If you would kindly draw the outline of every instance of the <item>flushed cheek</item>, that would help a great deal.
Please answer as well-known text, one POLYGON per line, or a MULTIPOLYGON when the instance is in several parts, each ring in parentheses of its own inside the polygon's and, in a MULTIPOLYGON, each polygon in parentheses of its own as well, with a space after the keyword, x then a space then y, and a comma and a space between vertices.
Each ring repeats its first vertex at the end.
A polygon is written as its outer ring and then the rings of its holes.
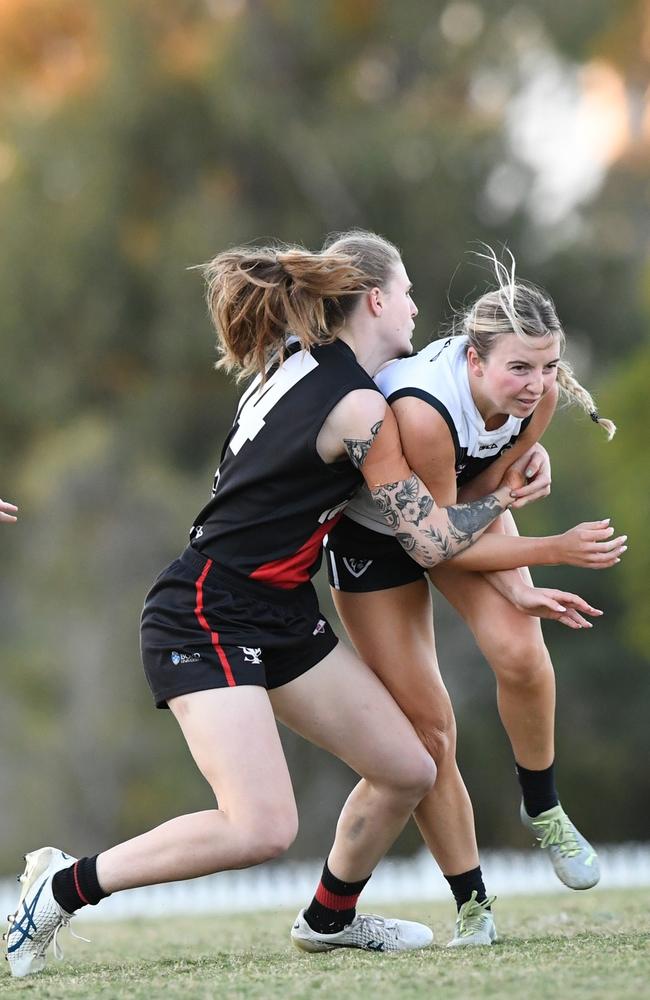
POLYGON ((516 398, 524 393, 525 384, 522 380, 507 378, 500 383, 500 393, 503 397, 512 398, 516 398))

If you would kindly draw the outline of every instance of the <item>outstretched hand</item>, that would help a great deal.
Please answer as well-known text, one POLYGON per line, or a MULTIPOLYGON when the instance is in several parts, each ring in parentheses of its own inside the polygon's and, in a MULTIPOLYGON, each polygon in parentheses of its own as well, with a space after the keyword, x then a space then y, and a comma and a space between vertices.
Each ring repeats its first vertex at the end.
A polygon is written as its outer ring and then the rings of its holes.
POLYGON ((627 547, 627 535, 613 537, 614 530, 609 518, 601 521, 581 523, 553 539, 556 555, 553 561, 558 564, 564 564, 593 569, 602 569, 610 567, 619 562, 627 547))
POLYGON ((604 612, 591 606, 578 595, 550 588, 542 588, 522 584, 513 596, 513 602, 518 609, 531 616, 554 620, 572 629, 593 628, 592 623, 583 616, 601 617, 604 612))
POLYGON ((17 519, 16 515, 19 509, 14 505, 6 501, 0 500, 0 522, 15 522, 17 519))

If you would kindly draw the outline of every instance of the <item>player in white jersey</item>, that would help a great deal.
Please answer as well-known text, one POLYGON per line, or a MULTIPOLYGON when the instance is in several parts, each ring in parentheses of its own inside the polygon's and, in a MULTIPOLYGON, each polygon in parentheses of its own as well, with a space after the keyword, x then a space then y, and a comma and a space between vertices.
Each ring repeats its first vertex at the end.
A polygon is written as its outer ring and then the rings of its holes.
MULTIPOLYGON (((494 258, 499 288, 481 297, 465 315, 459 335, 429 345, 416 356, 391 363, 375 378, 396 414, 406 458, 439 504, 477 496, 499 480, 504 465, 538 441, 553 416, 560 387, 612 435, 616 428, 597 414, 595 404, 561 359, 564 335, 551 300, 544 293, 517 280, 494 258)), ((465 619, 496 676, 499 712, 512 746, 523 796, 521 818, 549 854, 558 877, 575 890, 595 885, 599 877, 597 856, 561 808, 554 781, 554 671, 543 640, 538 616, 555 618, 572 628, 588 627, 587 615, 599 614, 574 595, 533 587, 527 565, 563 563, 601 569, 616 563, 625 549, 625 537, 615 538, 608 522, 592 522, 550 539, 519 538, 512 514, 506 511, 473 548, 429 572, 430 579, 465 619)), ((422 834, 454 892, 459 911, 453 945, 490 944, 496 936, 479 864, 471 804, 455 761, 455 726, 452 708, 437 665, 430 598, 424 572, 407 560, 391 535, 391 515, 381 521, 362 492, 351 504, 327 541, 327 560, 336 607, 361 657, 374 668, 414 725, 436 761, 439 779, 415 813, 422 834)), ((529 484, 519 495, 550 488, 550 469, 538 459, 529 484)), ((403 514, 416 525, 422 515, 417 497, 401 496, 403 514)))
MULTIPOLYGON (((531 415, 519 417, 510 414, 493 429, 488 429, 473 399, 469 382, 467 363, 468 338, 463 335, 432 342, 412 357, 391 362, 376 376, 375 381, 390 404, 405 398, 420 399, 439 414, 446 424, 454 446, 456 481, 459 488, 476 477, 512 446, 531 421, 531 415)), ((362 489, 346 509, 345 516, 375 531, 389 535, 393 532, 374 504, 368 491, 362 489)))

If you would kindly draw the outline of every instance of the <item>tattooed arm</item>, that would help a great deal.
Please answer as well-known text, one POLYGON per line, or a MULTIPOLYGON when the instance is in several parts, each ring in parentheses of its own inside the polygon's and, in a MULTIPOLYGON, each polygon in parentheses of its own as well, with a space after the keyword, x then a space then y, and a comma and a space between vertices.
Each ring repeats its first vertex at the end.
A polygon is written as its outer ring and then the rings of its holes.
POLYGON ((452 557, 472 544, 483 532, 511 503, 510 486, 504 484, 487 496, 471 502, 447 507, 438 506, 423 482, 415 475, 404 458, 396 422, 391 410, 380 395, 370 390, 360 390, 347 396, 328 419, 329 426, 342 434, 338 439, 350 460, 362 473, 373 501, 407 552, 421 565, 430 567, 452 557))
POLYGON ((451 558, 473 544, 488 526, 505 511, 511 501, 509 489, 503 487, 489 495, 469 503, 438 507, 422 482, 413 473, 409 479, 370 488, 371 496, 394 531, 397 539, 407 552, 420 564, 429 567, 451 558))
MULTIPOLYGON (((514 459, 523 461, 525 472, 530 460, 533 433, 541 433, 550 418, 549 411, 536 422, 534 417, 525 432, 510 451, 505 453, 467 486, 462 487, 459 498, 457 491, 455 467, 456 453, 446 420, 426 402, 416 397, 403 397, 395 401, 392 408, 396 418, 406 460, 436 501, 450 509, 459 499, 466 503, 481 497, 501 485, 504 474, 508 475, 514 459)), ((503 530, 501 519, 482 535, 479 541, 453 558, 454 568, 487 573, 513 570, 522 566, 565 564, 594 568, 606 568, 614 564, 620 555, 624 541, 623 537, 615 538, 613 529, 601 522, 581 524, 562 534, 544 537, 521 537, 517 533, 503 530)), ((502 593, 503 576, 497 581, 488 577, 502 593)), ((519 578, 516 572, 511 579, 518 583, 519 578)), ((519 507, 520 499, 512 507, 519 507)))

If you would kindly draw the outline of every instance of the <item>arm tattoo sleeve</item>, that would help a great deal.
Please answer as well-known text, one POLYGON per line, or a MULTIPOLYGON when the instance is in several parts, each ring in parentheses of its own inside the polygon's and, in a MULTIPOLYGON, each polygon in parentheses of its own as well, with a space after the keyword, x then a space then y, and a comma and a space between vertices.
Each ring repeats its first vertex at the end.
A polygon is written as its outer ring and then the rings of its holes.
POLYGON ((458 542, 468 541, 476 532, 485 528, 498 516, 502 513, 504 509, 495 496, 491 494, 485 497, 470 503, 461 504, 445 507, 450 523, 450 532, 458 542))
POLYGON ((362 466, 373 442, 382 426, 383 420, 374 424, 371 429, 371 437, 365 440, 344 438, 344 443, 352 464, 359 470, 362 466))
POLYGON ((421 565, 432 566, 451 558, 471 545, 482 531, 506 509, 493 494, 472 502, 439 508, 415 474, 407 480, 397 483, 387 484, 370 491, 373 499, 404 549, 421 565), (447 523, 432 525, 426 523, 427 518, 435 510, 445 511, 447 523))

